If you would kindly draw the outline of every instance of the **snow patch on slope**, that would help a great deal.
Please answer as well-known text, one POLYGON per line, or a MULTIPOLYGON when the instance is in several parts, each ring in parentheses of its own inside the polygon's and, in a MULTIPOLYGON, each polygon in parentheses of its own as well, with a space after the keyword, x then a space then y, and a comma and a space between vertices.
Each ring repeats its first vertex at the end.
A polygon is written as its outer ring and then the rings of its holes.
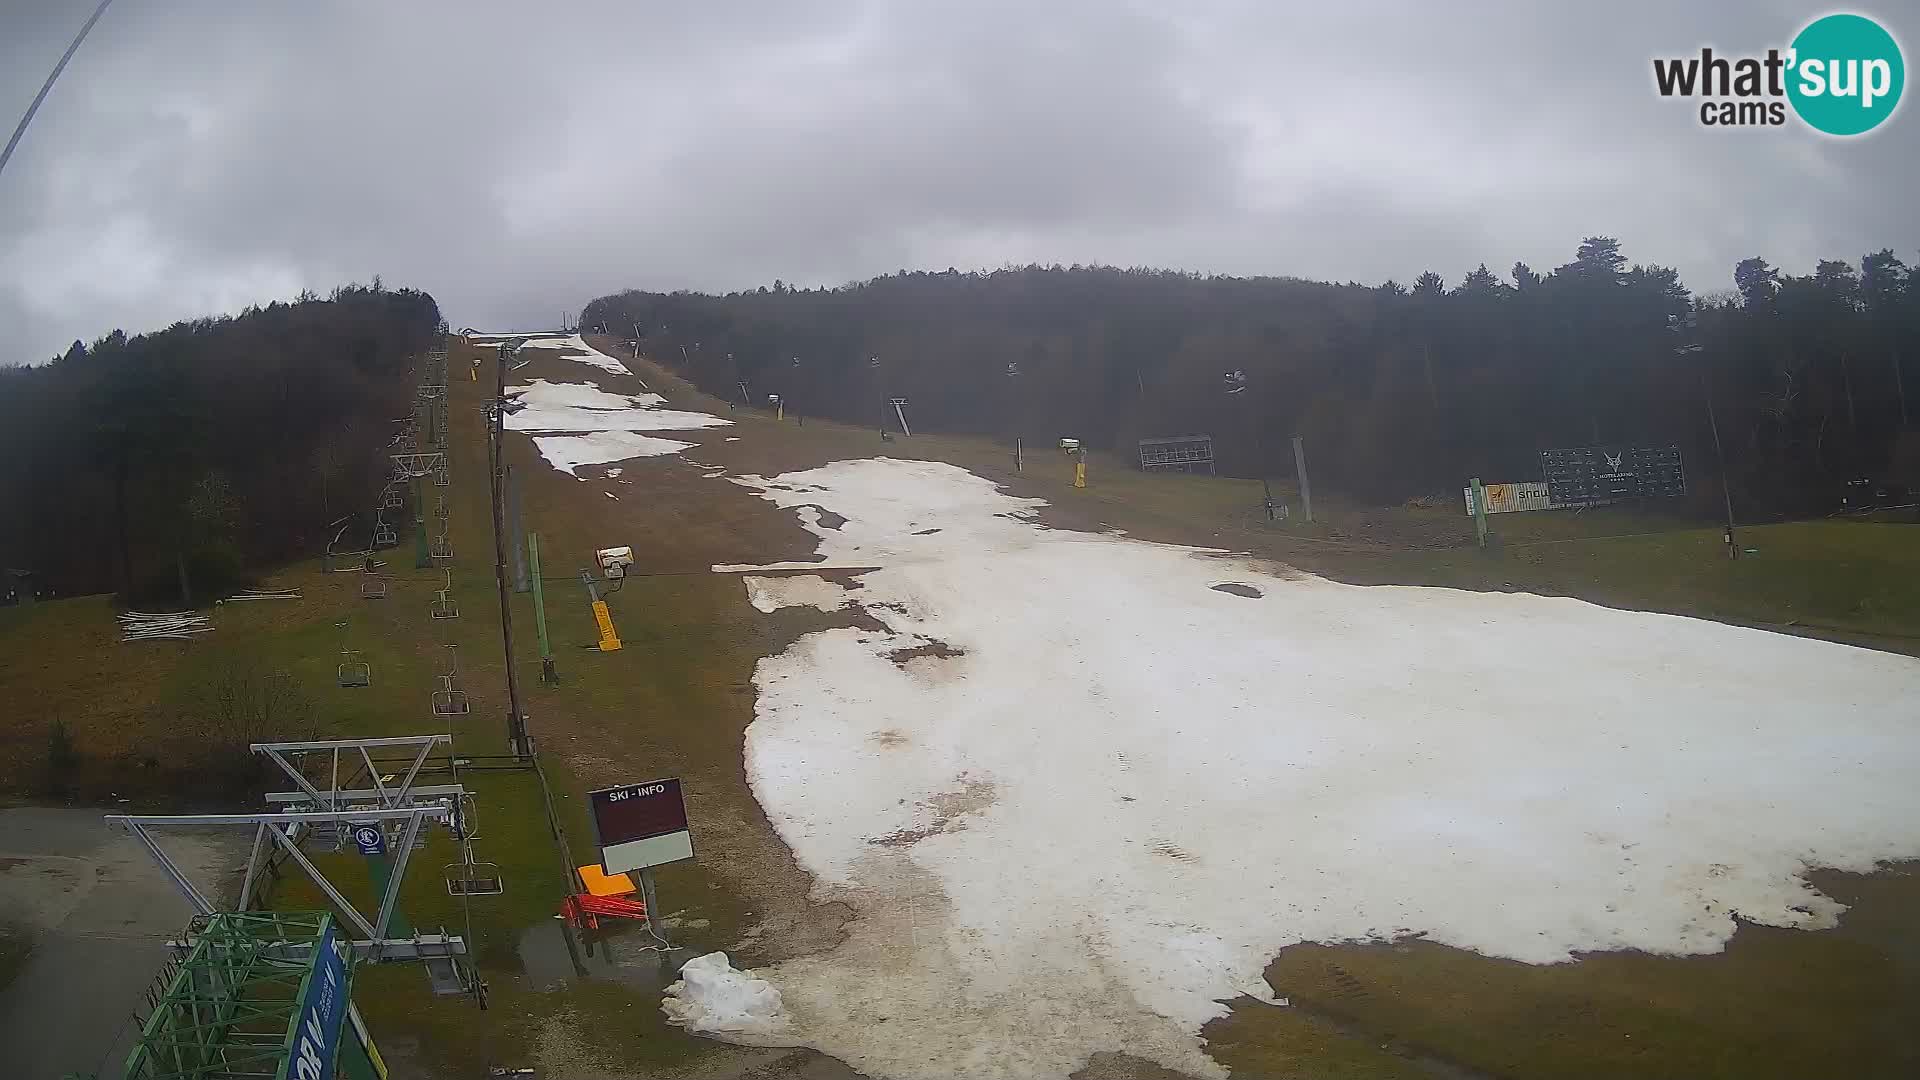
MULTIPOLYGON (((575 470, 581 466, 646 457, 674 454, 696 444, 635 434, 628 431, 609 431, 580 435, 536 436, 533 440, 538 451, 555 468, 584 481, 575 470)), ((611 478, 618 475, 618 469, 609 469, 606 474, 611 478)))
POLYGON ((533 337, 524 342, 524 347, 560 351, 560 358, 588 365, 620 375, 633 374, 621 361, 598 351, 586 343, 579 333, 573 335, 533 337))
POLYGON ((677 431, 729 425, 731 421, 705 414, 658 408, 666 400, 655 393, 625 394, 606 392, 593 383, 554 383, 538 378, 528 384, 511 387, 506 391, 517 407, 503 419, 506 429, 537 433, 533 443, 545 459, 558 470, 574 476, 579 466, 675 453, 696 444, 631 434, 642 431, 677 431))
POLYGON ((647 393, 632 395, 613 393, 601 390, 597 383, 554 383, 536 378, 530 384, 507 387, 507 396, 529 407, 560 410, 570 409, 611 410, 655 407, 665 404, 665 399, 657 394, 647 393))
POLYGON ((536 432, 649 431, 691 430, 731 425, 732 421, 706 414, 657 408, 665 399, 655 394, 626 395, 606 392, 591 384, 557 384, 538 379, 527 385, 510 387, 507 394, 520 406, 506 416, 504 423, 508 430, 536 432))
POLYGON ((815 895, 856 909, 841 947, 759 971, 780 991, 796 1037, 877 1078, 1067 1076, 1099 1050, 1121 1051, 1201 1075, 1222 1075, 1196 1035, 1236 994, 1268 999, 1263 967, 1284 946, 1409 935, 1531 963, 1565 962, 1579 951, 1635 948, 1674 955, 1718 951, 1742 918, 1779 927, 1831 928, 1844 908, 1806 883, 1809 866, 1864 871, 1920 849, 1920 661, 1813 640, 1540 596, 1343 585, 1220 553, 1040 528, 1029 519, 1037 506, 951 465, 876 458, 745 482, 782 507, 821 507, 847 519, 836 529, 805 516, 825 564, 874 566, 854 600, 887 630, 833 629, 808 635, 758 666, 756 718, 745 735, 748 779, 774 827, 817 881, 815 895), (1259 600, 1211 589, 1227 579, 1257 588, 1259 600), (901 659, 934 641, 944 652, 901 659))
POLYGON ((796 575, 777 577, 744 576, 743 581, 749 601, 757 610, 768 613, 787 607, 804 606, 827 612, 845 609, 851 602, 848 590, 839 584, 815 575, 796 575))

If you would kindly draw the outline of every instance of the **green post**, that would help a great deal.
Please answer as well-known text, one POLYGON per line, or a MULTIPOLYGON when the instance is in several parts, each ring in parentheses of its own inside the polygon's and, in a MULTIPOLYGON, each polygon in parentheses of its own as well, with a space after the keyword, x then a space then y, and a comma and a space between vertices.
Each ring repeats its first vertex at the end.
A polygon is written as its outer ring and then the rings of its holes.
POLYGON ((1479 547, 1486 548, 1488 539, 1488 529, 1486 519, 1486 508, 1485 492, 1480 478, 1476 477, 1470 481, 1473 500, 1473 511, 1479 547))
POLYGON ((537 533, 529 532, 526 537, 531 589, 534 602, 537 633, 542 660, 542 682, 549 684, 557 683, 544 608, 542 577, 538 548, 537 533))

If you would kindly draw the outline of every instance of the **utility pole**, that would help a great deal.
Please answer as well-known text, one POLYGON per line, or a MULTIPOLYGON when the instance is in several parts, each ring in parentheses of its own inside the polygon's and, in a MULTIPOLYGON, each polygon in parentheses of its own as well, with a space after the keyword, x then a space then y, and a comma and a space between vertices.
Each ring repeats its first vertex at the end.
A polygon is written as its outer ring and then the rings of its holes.
POLYGON ((505 509, 502 488, 504 466, 503 428, 507 363, 507 349, 502 345, 497 358, 496 396, 490 404, 488 422, 489 469, 496 568, 496 581, 501 620, 506 679, 509 698, 508 735, 511 753, 520 758, 531 757, 532 748, 526 731, 515 661, 512 626, 511 602, 506 555, 505 509))
POLYGON ((1306 467, 1303 445, 1303 436, 1295 435, 1291 438, 1303 507, 1303 515, 1306 523, 1313 523, 1310 484, 1306 467))
MULTIPOLYGON (((1257 468, 1263 488, 1263 509, 1269 521, 1276 520, 1276 507, 1272 494, 1268 473, 1265 443, 1259 418, 1249 404, 1257 468)), ((1225 393, 1230 396, 1246 396, 1248 380, 1244 370, 1237 369, 1223 374, 1225 393)))

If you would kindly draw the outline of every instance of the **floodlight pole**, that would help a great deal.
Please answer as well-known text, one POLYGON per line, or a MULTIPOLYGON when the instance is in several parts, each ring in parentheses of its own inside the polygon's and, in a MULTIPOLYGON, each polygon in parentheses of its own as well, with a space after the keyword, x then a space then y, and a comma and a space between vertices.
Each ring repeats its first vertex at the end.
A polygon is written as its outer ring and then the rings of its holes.
POLYGON ((508 734, 510 751, 518 758, 529 758, 532 752, 525 726, 514 654, 510 588, 507 569, 504 510, 502 492, 504 407, 506 400, 507 351, 504 346, 497 353, 495 397, 491 404, 488 429, 489 469, 494 546, 496 557, 496 582, 501 621, 506 680, 509 698, 508 734))
MULTIPOLYGON (((1731 503, 1730 486, 1726 463, 1717 424, 1709 372, 1703 360, 1699 368, 1700 378, 1720 475, 1726 521, 1724 537, 1729 559, 1739 559, 1740 550, 1735 534, 1735 523, 1731 503)), ((1678 314, 1669 316, 1669 329, 1679 335, 1680 345, 1673 350, 1678 355, 1690 355, 1704 358, 1705 345, 1697 339, 1697 312, 1691 312, 1683 321, 1678 314)))
POLYGON ((1735 525, 1730 496, 1730 485, 1715 412, 1710 381, 1702 367, 1702 382, 1710 428, 1714 442, 1722 489, 1724 508, 1726 517, 1725 538, 1729 559, 1738 559, 1740 548, 1735 536, 1735 525))

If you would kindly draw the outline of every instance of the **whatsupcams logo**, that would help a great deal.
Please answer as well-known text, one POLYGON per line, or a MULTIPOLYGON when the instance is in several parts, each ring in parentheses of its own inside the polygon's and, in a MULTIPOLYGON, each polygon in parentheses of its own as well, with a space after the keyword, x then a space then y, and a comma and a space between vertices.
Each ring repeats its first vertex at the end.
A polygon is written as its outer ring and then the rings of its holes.
POLYGON ((1663 98, 1699 99, 1698 120, 1707 127, 1783 126, 1789 110, 1812 129, 1834 136, 1855 136, 1875 130, 1896 112, 1904 85, 1904 64, 1900 47, 1889 31, 1873 19, 1855 14, 1830 14, 1805 25, 1785 49, 1769 48, 1763 56, 1723 56, 1704 46, 1697 56, 1653 59, 1655 87, 1663 98))

